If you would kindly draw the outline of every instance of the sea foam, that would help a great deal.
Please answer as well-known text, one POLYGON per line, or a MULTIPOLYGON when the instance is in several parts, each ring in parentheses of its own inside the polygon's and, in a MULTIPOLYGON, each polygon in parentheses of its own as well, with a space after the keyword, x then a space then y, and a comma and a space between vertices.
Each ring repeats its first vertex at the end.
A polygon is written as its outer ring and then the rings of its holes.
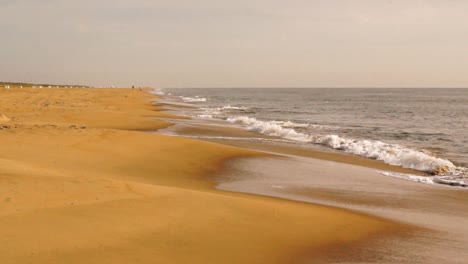
POLYGON ((280 125, 274 121, 261 121, 254 118, 243 116, 239 116, 235 117, 231 117, 227 118, 227 122, 245 125, 247 126, 248 130, 266 135, 284 138, 296 141, 305 142, 311 142, 310 137, 302 133, 297 132, 291 128, 285 128, 280 125))
MULTIPOLYGON (((422 176, 407 174, 383 171, 377 171, 381 174, 387 176, 418 182, 428 184, 439 184, 458 187, 464 187, 464 188, 468 187, 468 179, 464 177, 458 177, 453 175, 447 176, 422 176)), ((457 168, 457 171, 462 170, 462 168, 457 168)))
POLYGON ((153 89, 150 93, 154 95, 157 95, 162 96, 166 94, 159 89, 153 89))
POLYGON ((220 111, 225 110, 247 110, 250 108, 243 106, 237 106, 225 105, 227 106, 223 106, 218 108, 215 108, 220 111))
POLYGON ((327 135, 323 136, 316 136, 314 142, 314 143, 318 143, 349 153, 365 157, 382 161, 388 164, 413 169, 420 171, 435 173, 447 173, 455 169, 456 167, 453 163, 445 159, 435 157, 424 152, 396 144, 390 144, 379 141, 369 140, 360 140, 344 138, 337 135, 327 135))
POLYGON ((207 98, 200 97, 198 96, 192 97, 188 97, 180 96, 180 97, 184 102, 189 103, 202 102, 206 102, 207 100, 207 98))
POLYGON ((262 121, 251 117, 241 116, 227 118, 228 122, 246 126, 248 130, 259 133, 271 136, 279 137, 295 141, 319 144, 348 153, 357 155, 381 161, 388 164, 436 174, 448 174, 456 170, 456 166, 448 160, 436 157, 422 151, 399 145, 386 143, 380 141, 345 138, 337 135, 314 135, 298 132, 294 129, 289 127, 285 127, 281 125, 292 126, 289 122, 267 121, 262 121))

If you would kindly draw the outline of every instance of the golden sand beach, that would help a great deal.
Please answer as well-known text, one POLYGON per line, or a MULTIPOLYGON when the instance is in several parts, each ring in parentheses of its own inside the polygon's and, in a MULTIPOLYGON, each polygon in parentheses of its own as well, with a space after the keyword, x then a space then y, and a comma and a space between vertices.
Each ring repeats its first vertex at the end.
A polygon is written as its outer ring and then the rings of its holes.
POLYGON ((322 257, 343 247, 358 246, 386 236, 410 230, 408 226, 368 215, 337 208, 245 194, 225 192, 215 189, 212 177, 222 169, 225 161, 241 157, 268 156, 268 154, 226 145, 168 136, 152 132, 172 125, 160 118, 181 118, 164 112, 150 102, 157 97, 141 91, 129 89, 21 89, 0 89, 0 264, 19 263, 305 263, 319 263, 322 257))

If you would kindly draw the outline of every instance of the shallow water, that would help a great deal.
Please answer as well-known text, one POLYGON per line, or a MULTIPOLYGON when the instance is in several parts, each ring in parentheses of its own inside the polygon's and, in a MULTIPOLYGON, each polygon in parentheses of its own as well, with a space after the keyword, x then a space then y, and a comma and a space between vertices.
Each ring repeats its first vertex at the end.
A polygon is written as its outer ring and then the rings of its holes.
POLYGON ((456 190, 447 186, 418 184, 414 182, 401 181, 391 177, 379 177, 378 173, 372 169, 346 164, 300 157, 288 158, 263 158, 234 160, 228 164, 225 171, 219 176, 217 188, 222 190, 256 194, 350 209, 375 215, 424 228, 424 232, 412 234, 410 238, 402 238, 391 241, 386 239, 378 241, 369 248, 364 247, 359 256, 379 255, 377 260, 365 260, 355 259, 352 253, 346 252, 343 259, 331 260, 332 263, 465 263, 468 258, 468 227, 465 220, 468 215, 467 192, 462 189, 456 190))

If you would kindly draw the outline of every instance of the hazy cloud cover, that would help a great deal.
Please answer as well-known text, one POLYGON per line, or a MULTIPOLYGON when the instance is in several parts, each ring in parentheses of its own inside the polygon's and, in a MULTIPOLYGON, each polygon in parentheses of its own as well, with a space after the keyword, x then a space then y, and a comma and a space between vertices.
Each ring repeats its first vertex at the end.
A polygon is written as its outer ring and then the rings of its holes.
POLYGON ((235 1, 213 0, 184 1, 180 0, 84 0, 80 1, 54 0, 0 0, 0 31, 1 35, 0 56, 0 80, 67 83, 80 83, 94 85, 149 85, 167 87, 356 87, 468 87, 468 1, 460 0, 293 0, 289 1, 269 0, 239 0, 235 1))

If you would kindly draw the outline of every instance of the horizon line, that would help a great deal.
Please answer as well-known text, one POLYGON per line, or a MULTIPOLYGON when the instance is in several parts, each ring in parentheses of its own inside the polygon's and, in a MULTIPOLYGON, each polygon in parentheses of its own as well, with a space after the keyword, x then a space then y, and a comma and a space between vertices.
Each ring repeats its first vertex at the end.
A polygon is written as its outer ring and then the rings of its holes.
POLYGON ((207 87, 199 86, 192 87, 158 87, 164 89, 468 89, 468 86, 464 87, 415 87, 403 87, 405 86, 397 87, 391 87, 393 86, 383 87, 385 86, 379 87, 367 86, 361 87, 357 86, 341 87, 337 86, 321 87, 318 86, 314 87, 291 87, 271 86, 273 87, 263 86, 251 87, 247 86, 235 87, 237 86, 227 87, 223 87, 211 86, 207 87))

